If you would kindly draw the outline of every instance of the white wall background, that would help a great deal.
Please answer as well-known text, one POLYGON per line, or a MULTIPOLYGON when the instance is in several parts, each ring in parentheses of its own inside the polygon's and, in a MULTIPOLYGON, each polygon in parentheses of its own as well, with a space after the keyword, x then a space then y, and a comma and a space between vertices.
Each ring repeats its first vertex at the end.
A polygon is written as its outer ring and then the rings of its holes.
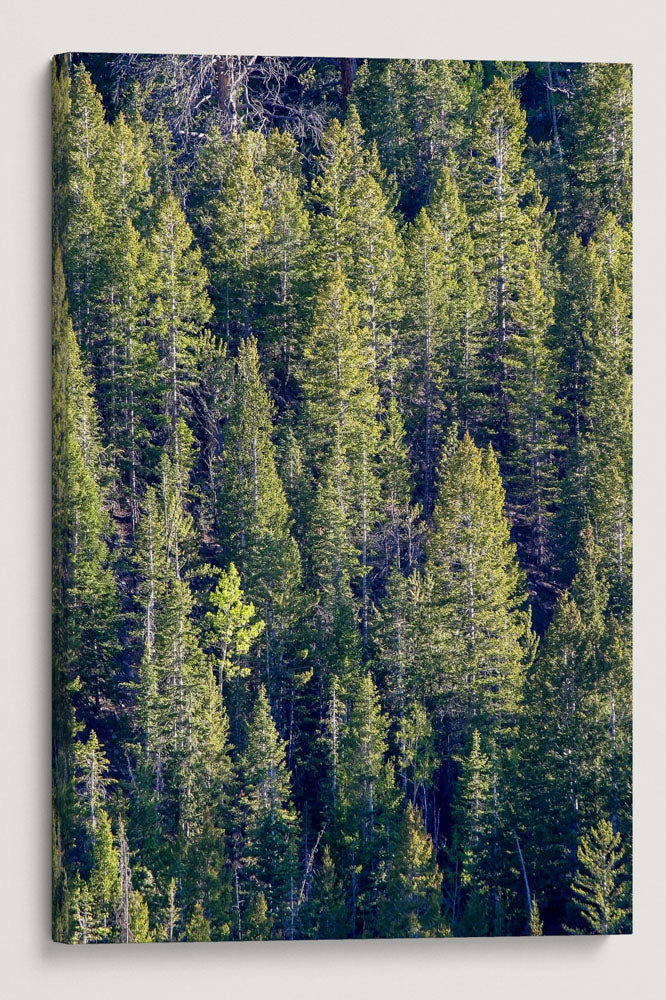
POLYGON ((664 770, 666 674, 662 624, 666 615, 666 503, 664 391, 666 383, 666 207, 664 77, 666 18, 660 0, 559 0, 538 4, 529 0, 455 0, 334 0, 330 3, 292 0, 116 0, 113 4, 99 0, 24 0, 5 7, 1 20, 0 85, 0 273, 3 282, 0 303, 0 616, 0 997, 60 1000, 210 997, 315 998, 508 998, 649 1000, 666 997, 666 816, 664 770), (606 940, 583 938, 157 946, 74 949, 50 943, 50 328, 50 55, 70 51, 169 51, 542 60, 632 61, 635 69, 635 209, 636 371, 635 400, 636 522, 635 931, 633 936, 606 940))

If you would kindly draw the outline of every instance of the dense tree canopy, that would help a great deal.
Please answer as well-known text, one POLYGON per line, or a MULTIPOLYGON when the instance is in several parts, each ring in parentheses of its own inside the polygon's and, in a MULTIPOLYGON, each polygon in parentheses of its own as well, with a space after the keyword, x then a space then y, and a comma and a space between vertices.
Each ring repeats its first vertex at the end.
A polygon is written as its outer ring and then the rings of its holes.
POLYGON ((65 943, 342 937, 620 933, 631 931, 631 75, 629 66, 209 56, 70 56, 53 61, 53 935, 65 943))

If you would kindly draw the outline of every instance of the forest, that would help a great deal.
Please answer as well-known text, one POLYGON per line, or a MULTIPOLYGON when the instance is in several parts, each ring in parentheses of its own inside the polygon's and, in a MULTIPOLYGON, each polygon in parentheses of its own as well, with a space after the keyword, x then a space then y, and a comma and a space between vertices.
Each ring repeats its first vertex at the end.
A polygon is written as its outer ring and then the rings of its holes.
POLYGON ((632 83, 629 65, 68 53, 52 63, 53 419, 52 812, 54 941, 87 943, 631 933, 632 847, 631 521, 632 517, 632 83))

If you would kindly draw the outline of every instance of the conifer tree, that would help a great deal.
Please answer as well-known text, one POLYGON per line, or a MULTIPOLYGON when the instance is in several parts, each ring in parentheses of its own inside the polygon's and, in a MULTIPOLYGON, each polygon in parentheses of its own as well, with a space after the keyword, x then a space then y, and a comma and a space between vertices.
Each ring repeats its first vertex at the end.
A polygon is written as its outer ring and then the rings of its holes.
POLYGON ((207 273, 202 264, 200 251, 192 245, 193 237, 184 215, 174 196, 168 195, 156 212, 150 240, 151 249, 155 256, 156 273, 160 276, 155 288, 156 331, 159 347, 160 363, 163 374, 164 412, 169 421, 172 443, 176 449, 175 459, 178 466, 181 462, 176 433, 178 419, 187 412, 187 393, 194 374, 194 353, 197 341, 213 310, 206 292, 207 273))
POLYGON ((253 643, 263 630, 264 622, 255 620, 255 608, 251 602, 245 603, 238 573, 234 564, 230 563, 229 572, 222 571, 217 586, 210 599, 215 610, 207 614, 212 641, 218 654, 219 664, 219 689, 222 697, 225 677, 232 679, 238 671, 242 671, 241 658, 248 653, 253 643))
POLYGON ((283 723, 283 705, 289 697, 292 686, 289 644, 292 630, 298 619, 301 570, 299 551, 291 533, 291 517, 281 482, 276 469, 276 450, 272 439, 274 408, 261 380, 256 340, 241 341, 237 358, 229 420, 225 432, 224 466, 222 476, 222 521, 230 552, 238 565, 244 590, 255 603, 265 623, 265 628, 257 650, 256 671, 266 685, 275 706, 278 720, 283 723))
POLYGON ((265 689, 261 685, 247 729, 247 748, 243 756, 240 769, 246 794, 240 805, 240 816, 243 830, 242 849, 243 879, 249 891, 263 894, 268 913, 275 922, 275 931, 280 937, 293 938, 296 898, 295 894, 298 890, 297 857, 298 826, 296 814, 291 801, 290 777, 285 762, 285 743, 280 737, 273 721, 265 689))
POLYGON ((100 810, 94 838, 93 853, 93 864, 89 882, 92 915, 95 923, 95 934, 101 941, 110 940, 117 931, 115 913, 121 897, 121 887, 118 852, 113 842, 113 836, 109 816, 104 810, 100 810))
POLYGON ((256 296, 263 264, 264 244, 271 230, 272 217, 263 204, 264 196, 258 167, 266 153, 266 141, 260 133, 243 132, 233 137, 228 149, 217 131, 209 139, 209 150, 202 167, 202 175, 196 183, 205 190, 195 191, 195 198, 204 203, 198 213, 198 229, 202 231, 207 247, 212 283, 216 325, 229 345, 241 336, 249 337, 255 329, 257 310, 256 296), (212 181, 219 184, 208 199, 202 196, 212 181))
POLYGON ((437 676, 433 677, 436 713, 455 714, 468 722, 473 718, 483 736, 504 743, 515 725, 525 671, 530 659, 533 640, 529 617, 524 608, 523 582, 504 511, 504 492, 493 448, 481 453, 467 433, 442 466, 440 491, 433 516, 434 526, 428 545, 428 566, 435 584, 432 598, 441 644, 441 658, 437 676))
POLYGON ((380 463, 382 476, 381 491, 382 507, 381 544, 384 550, 385 574, 393 563, 399 569, 412 567, 417 557, 417 545, 419 538, 418 519, 421 512, 420 506, 411 504, 411 473, 409 465, 409 452, 404 424, 396 399, 392 397, 389 401, 383 420, 383 435, 380 445, 380 463))
POLYGON ((484 303, 482 328, 485 338, 483 350, 486 362, 487 380, 492 396, 492 410, 483 418, 487 427, 497 435, 500 451, 505 452, 507 444, 506 352, 515 324, 514 309, 529 257, 531 230, 537 223, 523 206, 527 198, 536 194, 534 175, 526 169, 523 155, 526 119, 517 96, 512 94, 506 82, 498 76, 481 95, 474 125, 472 143, 475 154, 470 163, 468 180, 471 226, 479 277, 484 303))
MULTIPOLYGON (((373 356, 373 379, 380 388, 384 397, 395 391, 400 362, 397 351, 398 326, 403 310, 399 295, 404 253, 402 243, 392 211, 390 202, 382 187, 386 180, 374 150, 363 158, 350 189, 350 198, 353 222, 350 228, 350 239, 354 258, 348 274, 349 287, 358 299, 360 325, 366 329, 373 356)), ((355 124, 348 117, 347 130, 355 124)), ((358 122, 359 140, 362 133, 358 122)))
POLYGON ((430 218, 426 210, 422 208, 406 238, 405 252, 409 286, 407 296, 405 346, 410 362, 401 391, 409 405, 408 427, 420 474, 419 493, 425 513, 428 517, 432 510, 434 478, 440 443, 439 430, 444 408, 444 381, 448 372, 446 351, 447 317, 446 253, 444 236, 430 218))
POLYGON ((266 151, 259 169, 263 187, 263 205, 269 216, 268 232, 263 242, 262 270, 257 295, 258 324, 261 329, 261 346, 268 349, 273 377, 283 394, 293 376, 301 354, 306 318, 309 308, 308 269, 307 258, 310 235, 310 222, 303 195, 304 183, 299 150, 293 137, 276 129, 267 138, 266 151))
POLYGON ((98 270, 102 256, 102 235, 105 219, 98 181, 99 165, 105 151, 107 128, 102 100, 82 62, 73 68, 67 123, 66 159, 67 163, 67 195, 63 210, 68 223, 63 229, 63 259, 72 311, 72 320, 79 344, 85 352, 88 348, 91 331, 92 313, 98 289, 99 274, 98 270))
POLYGON ((312 222, 312 232, 316 254, 313 264, 314 274, 322 281, 338 270, 345 276, 351 274, 353 247, 350 237, 354 224, 354 210, 351 194, 351 189, 354 177, 354 155, 350 133, 335 117, 323 133, 321 141, 321 152, 317 161, 319 172, 311 181, 310 194, 316 213, 312 222))
POLYGON ((444 352, 446 368, 446 390, 448 415, 465 429, 472 429, 481 404, 479 397, 483 387, 483 374, 480 355, 480 317, 481 299, 478 281, 475 275, 474 249, 470 233, 468 214, 458 186, 451 170, 444 166, 437 180, 427 207, 428 217, 438 229, 443 238, 444 271, 446 279, 446 316, 444 338, 444 352))
POLYGON ((589 63, 576 68, 574 75, 574 91, 565 128, 565 141, 570 147, 572 182, 573 218, 577 231, 589 236, 598 226, 608 212, 612 212, 623 226, 631 223, 632 149, 632 123, 631 68, 624 64, 589 63))
POLYGON ((576 435, 563 492, 563 512, 560 521, 570 567, 576 555, 578 539, 586 520, 590 519, 600 546, 604 565, 613 580, 616 601, 623 607, 628 607, 628 583, 631 561, 630 501, 631 483, 631 368, 630 345, 631 330, 630 241, 612 216, 607 216, 597 235, 583 251, 573 242, 574 261, 582 271, 578 302, 585 303, 576 310, 583 315, 582 335, 573 350, 577 351, 577 382, 569 411, 576 435))
POLYGON ((211 940, 211 933, 210 922, 205 916, 201 902, 198 902, 195 906, 193 913, 186 925, 185 932, 185 940, 196 942, 206 942, 211 940))
POLYGON ((591 829, 589 836, 583 836, 578 851, 579 868, 571 888, 580 914, 594 934, 607 934, 620 933, 625 929, 628 916, 625 904, 625 885, 619 834, 613 832, 612 826, 605 818, 591 829))
POLYGON ((389 937, 425 937, 440 936, 444 931, 441 913, 441 887, 442 875, 437 865, 432 843, 423 827, 421 814, 411 803, 407 803, 398 827, 386 888, 380 902, 379 935, 389 937))
POLYGON ((392 837, 399 797, 391 765, 386 764, 388 720, 382 711, 375 685, 370 674, 360 675, 352 687, 347 720, 340 743, 339 788, 339 804, 335 821, 353 935, 376 936, 378 932, 378 905, 384 891, 392 850, 392 837))
MULTIPOLYGON (((474 729, 468 753, 461 759, 461 770, 455 795, 456 836, 455 849, 458 854, 460 869, 460 881, 468 906, 475 892, 488 906, 498 875, 494 853, 494 837, 497 818, 493 794, 495 790, 493 786, 494 779, 492 762, 481 746, 481 738, 478 729, 474 729)), ((469 927, 470 914, 466 913, 466 922, 469 927)))
MULTIPOLYGON (((305 345, 302 382, 306 403, 306 415, 313 468, 319 479, 319 494, 323 500, 327 489, 327 504, 336 495, 338 507, 336 522, 340 524, 340 542, 357 548, 360 558, 362 642, 367 645, 369 613, 368 575, 370 570, 370 541, 379 501, 379 487, 375 468, 380 428, 376 418, 378 395, 371 376, 372 357, 366 334, 359 328, 357 308, 349 293, 340 268, 336 267, 330 282, 321 292, 317 303, 313 329, 305 345)), ((350 578, 355 571, 340 551, 336 561, 350 578)))
POLYGON ((514 508, 514 519, 525 562, 534 569, 532 574, 542 577, 550 563, 552 551, 550 524, 555 512, 558 495, 557 470, 555 462, 557 425, 555 414, 557 384, 556 357, 549 345, 547 337, 552 318, 552 302, 545 290, 533 259, 528 266, 524 282, 518 293, 514 311, 516 330, 507 351, 508 380, 507 385, 511 447, 508 459, 510 491, 514 508))
POLYGON ((325 845, 322 854, 321 865, 315 875, 311 898, 304 905, 301 919, 304 924, 305 936, 317 939, 334 939, 347 938, 349 931, 349 918, 343 890, 336 872, 335 864, 329 846, 325 845))
POLYGON ((58 407, 56 434, 59 458, 55 466, 57 507, 58 546, 65 546, 59 557, 59 585, 68 614, 66 642, 70 645, 64 655, 62 683, 66 684, 78 678, 77 687, 81 709, 81 721, 85 724, 92 706, 98 713, 102 695, 109 691, 117 648, 117 590, 111 569, 108 543, 112 533, 111 523, 104 502, 102 455, 97 411, 92 396, 92 385, 84 373, 67 309, 60 259, 57 254, 54 266, 54 340, 59 387, 53 405, 58 407))

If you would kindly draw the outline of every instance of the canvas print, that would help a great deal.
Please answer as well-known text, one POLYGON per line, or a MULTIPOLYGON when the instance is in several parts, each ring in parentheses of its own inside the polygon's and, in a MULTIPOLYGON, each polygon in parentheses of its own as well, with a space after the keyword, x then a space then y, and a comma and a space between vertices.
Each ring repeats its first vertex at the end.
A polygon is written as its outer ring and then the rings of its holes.
POLYGON ((631 933, 631 532, 632 68, 618 64, 246 56, 68 53, 53 59, 53 938, 63 943, 103 943, 631 933))

